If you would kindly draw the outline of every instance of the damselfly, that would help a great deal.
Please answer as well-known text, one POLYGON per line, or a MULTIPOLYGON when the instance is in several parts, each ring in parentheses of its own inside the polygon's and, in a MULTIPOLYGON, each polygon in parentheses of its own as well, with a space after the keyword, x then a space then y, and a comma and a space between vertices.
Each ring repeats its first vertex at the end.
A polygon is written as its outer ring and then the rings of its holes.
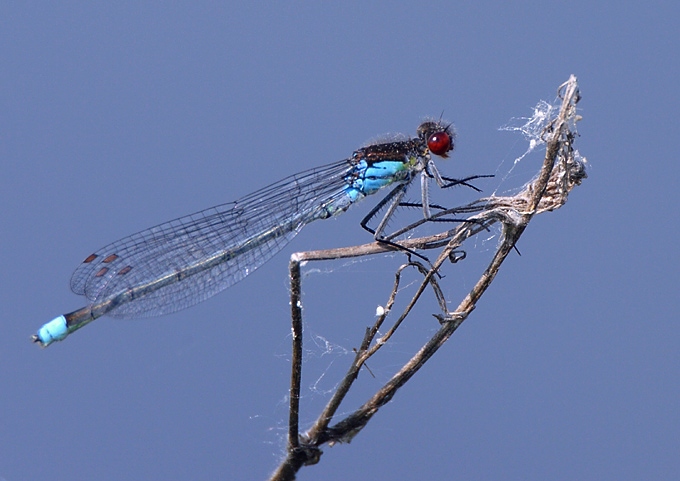
POLYGON ((428 182, 432 178, 441 189, 463 183, 475 177, 460 180, 444 177, 438 171, 430 154, 446 158, 454 146, 454 133, 450 125, 440 121, 424 121, 418 128, 416 137, 401 137, 394 141, 369 145, 356 151, 347 159, 293 175, 231 203, 224 204, 156 226, 116 241, 88 256, 75 271, 71 280, 72 291, 87 298, 90 303, 79 310, 57 317, 40 328, 33 340, 45 347, 104 315, 122 318, 131 318, 160 315, 180 310, 205 300, 241 280, 275 255, 308 223, 338 215, 363 198, 389 186, 394 187, 362 222, 362 226, 374 235, 375 240, 393 244, 383 236, 387 222, 399 206, 409 186, 420 173, 423 215, 429 219, 428 182), (368 227, 367 222, 386 205, 385 215, 374 230, 368 227))

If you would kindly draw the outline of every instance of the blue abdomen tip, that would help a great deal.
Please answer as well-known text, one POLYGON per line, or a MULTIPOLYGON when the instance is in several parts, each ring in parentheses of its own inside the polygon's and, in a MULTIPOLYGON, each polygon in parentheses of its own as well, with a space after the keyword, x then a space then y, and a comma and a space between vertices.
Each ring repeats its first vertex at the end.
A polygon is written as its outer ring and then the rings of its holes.
POLYGON ((68 326, 65 317, 61 315, 42 326, 38 331, 37 338, 43 346, 47 346, 53 342, 62 340, 68 336, 68 326))

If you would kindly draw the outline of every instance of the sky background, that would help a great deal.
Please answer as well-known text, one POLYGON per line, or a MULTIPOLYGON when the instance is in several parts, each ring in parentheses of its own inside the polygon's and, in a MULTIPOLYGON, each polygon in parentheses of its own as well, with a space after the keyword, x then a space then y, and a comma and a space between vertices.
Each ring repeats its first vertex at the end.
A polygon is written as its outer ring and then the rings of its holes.
MULTIPOLYGON (((291 252, 345 246, 370 241, 358 223, 377 199, 371 199, 338 218, 309 225, 284 251, 244 281, 208 301, 173 315, 136 321, 101 319, 45 351, 30 343, 30 337, 44 322, 85 305, 67 288, 72 270, 91 252, 112 241, 158 223, 237 198, 292 173, 346 157, 371 138, 391 131, 412 134, 423 117, 442 115, 455 123, 459 142, 452 158, 438 165, 447 175, 498 174, 476 183, 487 193, 510 191, 528 181, 541 162, 542 152, 526 158, 502 181, 527 144, 519 135, 498 130, 514 117, 529 116, 538 100, 554 100, 557 87, 575 73, 583 95, 577 147, 589 161, 588 179, 574 191, 564 209, 536 217, 509 258, 486 296, 454 336, 349 445, 326 446, 320 464, 302 469, 299 480, 393 479, 468 480, 677 479, 680 468, 678 273, 678 161, 677 148, 679 8, 676 2, 344 2, 340 3, 188 2, 3 2, 0 8, 0 243, 2 262, 0 303, 0 480, 102 480, 266 479, 285 452, 290 341, 287 266, 291 252)), ((305 268, 305 362, 301 423, 308 427, 328 399, 379 305, 385 302, 400 254, 356 262, 331 262, 305 268)), ((431 297, 370 367, 376 378, 363 371, 343 413, 361 404, 437 329, 431 297)), ((448 270, 442 282, 452 304, 474 283, 496 244, 493 239, 468 245, 468 260, 448 270)), ((445 193, 450 205, 471 198, 470 192, 460 189, 445 193)))

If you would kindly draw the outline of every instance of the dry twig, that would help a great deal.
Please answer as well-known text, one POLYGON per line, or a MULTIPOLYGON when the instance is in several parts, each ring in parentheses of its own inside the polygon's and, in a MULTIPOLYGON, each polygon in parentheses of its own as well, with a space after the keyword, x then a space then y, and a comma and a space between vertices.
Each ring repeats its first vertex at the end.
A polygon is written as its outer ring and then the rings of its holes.
POLYGON ((365 333, 363 340, 348 371, 324 409, 307 433, 299 434, 298 427, 300 386, 302 369, 302 329, 300 264, 312 260, 326 260, 361 256, 390 251, 393 247, 378 243, 346 248, 293 254, 290 264, 293 346, 288 445, 286 457, 272 476, 271 480, 292 480, 302 466, 318 463, 322 452, 321 445, 350 441, 368 422, 448 339, 470 314, 495 277, 503 261, 514 247, 534 215, 559 208, 566 202, 569 192, 585 178, 585 161, 572 146, 576 136, 575 122, 580 119, 576 112, 576 105, 580 98, 576 76, 572 76, 557 90, 562 102, 557 116, 546 125, 541 136, 546 145, 546 154, 538 175, 514 196, 493 196, 480 199, 470 204, 435 214, 434 219, 451 214, 468 214, 467 219, 455 228, 437 235, 401 241, 400 245, 412 250, 443 248, 435 261, 428 267, 418 262, 409 261, 397 270, 392 291, 383 313, 365 333), (366 361, 384 345, 411 311, 428 286, 433 290, 442 310, 437 316, 442 326, 395 375, 360 407, 340 421, 330 425, 339 407, 366 361), (437 275, 439 268, 448 260, 456 260, 456 253, 464 241, 486 230, 496 222, 502 225, 501 240, 490 263, 474 286, 453 312, 448 311, 437 275), (402 272, 407 267, 415 267, 424 277, 407 306, 382 337, 376 338, 393 305, 398 289, 402 272))

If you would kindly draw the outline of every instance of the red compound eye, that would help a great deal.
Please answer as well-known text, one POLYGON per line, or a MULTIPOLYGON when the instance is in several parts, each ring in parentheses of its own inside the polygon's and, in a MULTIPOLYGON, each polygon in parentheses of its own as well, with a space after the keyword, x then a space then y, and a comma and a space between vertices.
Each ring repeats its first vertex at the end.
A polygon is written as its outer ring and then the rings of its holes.
POLYGON ((428 139, 427 144, 428 149, 433 153, 440 156, 444 157, 448 156, 445 154, 453 148, 452 143, 451 137, 448 133, 443 131, 433 133, 428 139))

